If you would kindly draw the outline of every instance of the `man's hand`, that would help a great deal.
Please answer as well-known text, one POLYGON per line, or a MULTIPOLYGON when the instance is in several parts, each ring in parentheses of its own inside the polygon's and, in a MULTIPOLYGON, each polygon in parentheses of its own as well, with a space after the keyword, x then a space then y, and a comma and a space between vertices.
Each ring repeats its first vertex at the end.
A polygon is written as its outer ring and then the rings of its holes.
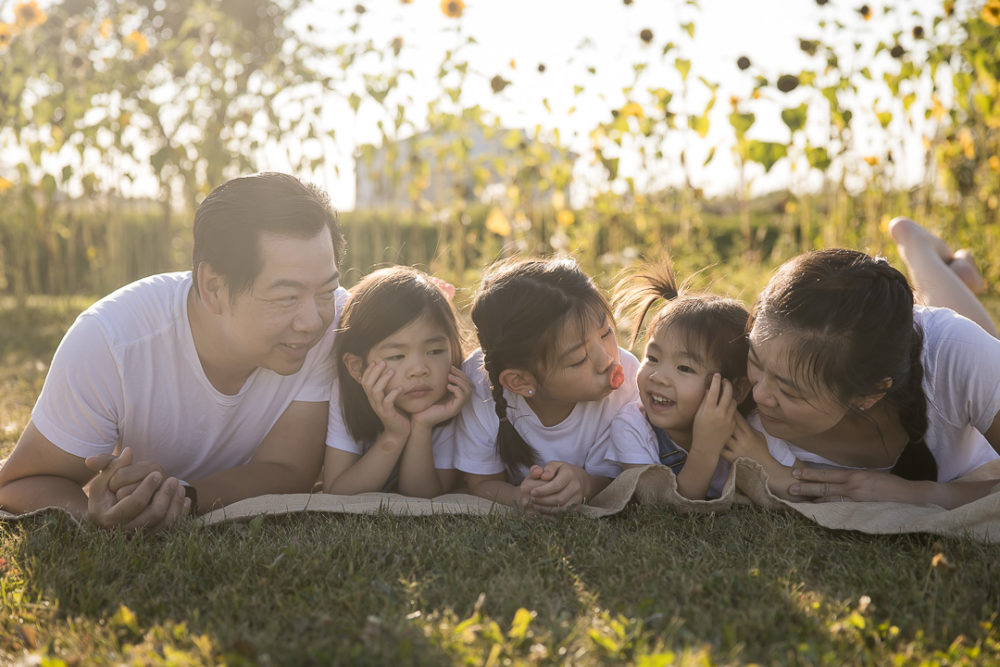
POLYGON ((154 469, 146 473, 129 494, 119 499, 110 487, 110 483, 120 472, 122 480, 136 479, 142 470, 147 469, 148 463, 144 462, 133 467, 131 449, 126 447, 119 456, 99 455, 86 459, 86 466, 98 473, 89 484, 88 505, 88 520, 104 528, 119 526, 129 530, 140 529, 155 531, 171 527, 190 511, 190 503, 177 479, 169 477, 165 479, 161 470, 154 469))

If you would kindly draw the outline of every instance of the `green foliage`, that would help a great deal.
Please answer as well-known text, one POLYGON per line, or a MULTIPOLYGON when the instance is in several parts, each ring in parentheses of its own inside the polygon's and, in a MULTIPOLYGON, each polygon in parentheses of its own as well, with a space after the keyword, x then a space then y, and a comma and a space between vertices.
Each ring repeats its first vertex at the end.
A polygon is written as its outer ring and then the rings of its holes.
MULTIPOLYGON (((823 3, 816 33, 798 43, 810 66, 796 73, 760 72, 748 53, 734 64, 752 92, 730 98, 729 124, 710 132, 720 85, 702 75, 688 48, 701 17, 698 3, 685 3, 678 15, 680 40, 659 45, 652 29, 635 36, 654 48, 644 49, 604 121, 566 136, 550 124, 524 130, 507 127, 489 100, 507 100, 522 82, 511 70, 481 72, 472 58, 478 40, 462 30, 460 2, 441 9, 455 20, 441 35, 443 50, 425 102, 403 83, 418 78, 402 36, 380 45, 367 31, 372 14, 349 5, 337 6, 334 38, 311 26, 292 28, 303 1, 182 2, 63 0, 47 5, 44 14, 0 33, 0 148, 11 157, 0 172, 1 237, 0 286, 17 294, 23 307, 29 292, 100 291, 153 271, 185 267, 191 212, 200 197, 228 177, 256 169, 255 158, 265 145, 302 146, 288 153, 297 173, 307 177, 321 170, 345 129, 327 127, 321 108, 333 99, 379 130, 370 144, 359 146, 360 165, 384 159, 384 198, 403 200, 393 211, 399 228, 374 226, 377 248, 361 228, 351 227, 357 268, 407 258, 462 276, 474 273, 486 259, 515 252, 580 252, 596 270, 627 264, 633 256, 677 247, 706 262, 735 253, 758 259, 777 249, 880 243, 885 215, 904 214, 941 225, 949 239, 989 251, 998 233, 983 225, 1000 207, 1000 94, 996 2, 935 6, 926 15, 890 5, 881 9, 891 21, 867 23, 873 11, 831 21, 832 8, 823 3), (727 153, 705 143, 728 132, 740 178, 736 245, 715 248, 715 206, 694 185, 694 169, 727 153), (909 194, 895 192, 894 158, 904 154, 898 128, 926 122, 925 148, 939 166, 909 194), (788 165, 787 201, 812 201, 792 213, 779 206, 761 235, 751 223, 749 195, 758 176, 788 165), (760 97, 781 101, 780 119, 790 130, 788 141, 774 142, 752 134, 761 122, 760 97), (136 217, 123 202, 143 172, 159 186, 154 208, 136 217), (855 139, 861 126, 882 132, 887 153, 875 155, 855 139), (591 197, 585 211, 569 211, 570 183, 591 197), (878 46, 844 38, 862 26, 879 34, 878 46), (477 87, 497 93, 481 106, 470 101, 467 91, 477 87), (488 210, 496 211, 502 234, 482 231, 488 210), (589 142, 584 156, 567 149, 589 142), (485 150, 472 136, 486 136, 485 150)), ((579 105, 609 104, 611 91, 594 90, 588 39, 569 60, 585 64, 577 80, 564 80, 579 105)), ((988 279, 1000 278, 1000 268, 988 253, 980 253, 988 279)), ((538 80, 557 86, 555 69, 537 65, 538 80)), ((560 114, 547 96, 539 103, 552 118, 560 114)))

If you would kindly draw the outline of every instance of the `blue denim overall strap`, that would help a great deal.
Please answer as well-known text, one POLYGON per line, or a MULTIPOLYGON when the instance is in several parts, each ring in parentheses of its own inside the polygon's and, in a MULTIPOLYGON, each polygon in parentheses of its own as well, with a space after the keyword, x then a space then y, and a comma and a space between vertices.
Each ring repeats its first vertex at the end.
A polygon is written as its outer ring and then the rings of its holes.
POLYGON ((663 429, 650 424, 657 439, 659 460, 662 464, 671 468, 675 474, 679 473, 685 464, 688 453, 674 442, 663 429))

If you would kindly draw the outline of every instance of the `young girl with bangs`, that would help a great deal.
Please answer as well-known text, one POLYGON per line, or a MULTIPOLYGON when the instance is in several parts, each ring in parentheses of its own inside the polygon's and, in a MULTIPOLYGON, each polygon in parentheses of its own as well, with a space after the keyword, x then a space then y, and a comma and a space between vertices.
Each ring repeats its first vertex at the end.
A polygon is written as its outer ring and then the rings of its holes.
POLYGON ((409 267, 393 267, 372 272, 353 288, 345 306, 334 346, 338 375, 330 405, 323 485, 327 493, 346 494, 395 489, 406 496, 433 497, 451 489, 459 477, 454 467, 455 435, 453 419, 471 394, 471 383, 460 369, 462 354, 460 332, 452 305, 433 278, 409 267))
POLYGON ((463 471, 471 493, 531 512, 554 514, 573 508, 600 492, 619 471, 618 466, 606 460, 611 421, 624 406, 637 399, 635 378, 638 362, 632 355, 618 347, 611 308, 591 279, 570 259, 530 259, 499 264, 487 271, 470 310, 481 347, 466 360, 463 369, 474 381, 473 395, 459 416, 456 467, 463 471))
POLYGON ((641 268, 618 285, 616 300, 620 311, 635 311, 631 340, 634 345, 643 329, 643 323, 659 301, 664 303, 648 323, 643 359, 637 377, 639 400, 623 409, 613 420, 609 459, 625 468, 657 463, 669 466, 676 473, 678 493, 690 499, 719 498, 730 468, 721 456, 725 446, 736 430, 749 428, 741 416, 750 411, 749 386, 746 376, 747 343, 745 334, 748 312, 739 301, 708 294, 687 293, 678 289, 671 265, 667 262, 641 268))
MULTIPOLYGON (((765 464, 773 492, 785 498, 825 501, 888 501, 956 507, 987 494, 998 482, 959 482, 955 479, 997 458, 1000 447, 1000 341, 970 320, 949 309, 914 305, 914 294, 905 277, 885 260, 852 250, 834 249, 809 252, 785 263, 771 279, 752 311, 748 371, 758 411, 753 424, 765 433, 731 440, 730 455, 749 455, 765 464)), ((916 267, 921 279, 964 290, 943 261, 916 267)), ((926 250, 926 238, 918 234, 903 251, 909 263, 926 250)), ((894 228, 899 243, 902 229, 894 228)))

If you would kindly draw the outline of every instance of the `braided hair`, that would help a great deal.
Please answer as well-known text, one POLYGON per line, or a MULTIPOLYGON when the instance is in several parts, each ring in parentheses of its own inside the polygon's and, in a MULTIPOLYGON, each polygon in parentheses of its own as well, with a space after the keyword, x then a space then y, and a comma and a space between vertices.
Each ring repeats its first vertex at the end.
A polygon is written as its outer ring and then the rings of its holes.
POLYGON ((527 259, 502 262, 490 268, 484 277, 471 308, 471 317, 477 332, 499 422, 496 444, 499 456, 508 472, 512 474, 521 466, 530 466, 539 462, 536 450, 522 438, 508 418, 508 406, 499 377, 505 369, 526 370, 541 377, 555 360, 557 339, 565 324, 575 318, 582 324, 596 317, 614 319, 609 305, 592 280, 569 258, 548 259, 527 259))
MULTIPOLYGON (((795 332, 797 345, 790 352, 789 362, 798 377, 810 378, 815 388, 825 387, 846 406, 856 397, 885 392, 884 400, 895 409, 909 440, 891 472, 908 479, 937 480, 937 465, 924 439, 928 424, 926 400, 922 387, 923 369, 921 358, 923 331, 913 317, 914 294, 904 275, 882 258, 847 249, 828 249, 806 253, 785 263, 766 286, 753 310, 749 325, 766 336, 787 331, 795 332), (884 386, 886 378, 892 381, 887 391, 884 386)), ((871 419, 856 407, 850 407, 851 413, 871 419)))

